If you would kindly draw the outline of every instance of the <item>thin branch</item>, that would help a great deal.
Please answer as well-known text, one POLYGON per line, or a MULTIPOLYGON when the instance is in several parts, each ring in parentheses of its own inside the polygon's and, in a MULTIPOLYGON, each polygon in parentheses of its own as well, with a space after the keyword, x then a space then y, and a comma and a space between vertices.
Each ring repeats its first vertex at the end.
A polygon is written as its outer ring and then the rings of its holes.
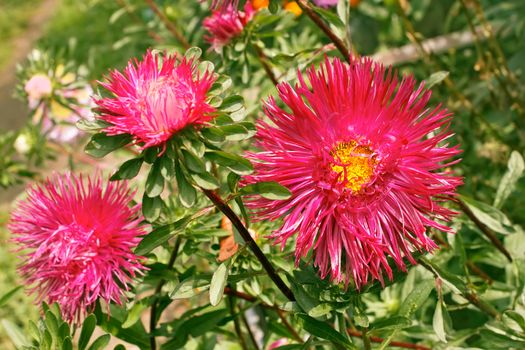
MULTIPOLYGON (((234 296, 236 296, 235 293, 226 293, 229 297, 228 297, 230 313, 233 318, 235 332, 239 340, 241 347, 243 350, 247 350, 248 348, 246 342, 242 333, 239 321, 237 317, 235 317, 235 301, 234 296)), ((227 289, 233 292, 235 292, 235 290, 230 287, 225 287, 225 293, 226 291, 227 289)))
POLYGON ((297 332, 288 321, 285 316, 283 310, 282 310, 278 308, 274 308, 277 313, 283 324, 288 330, 292 335, 294 339, 300 343, 304 343, 303 339, 300 336, 297 332))
POLYGON ((259 347, 254 335, 252 331, 245 315, 244 312, 241 312, 240 316, 242 321, 244 325, 247 330, 248 334, 253 345, 255 350, 259 350, 259 347))
POLYGON ((500 240, 497 237, 494 232, 493 232, 483 223, 478 219, 466 204, 462 201, 458 199, 458 204, 461 209, 465 214, 479 229, 492 243, 511 263, 513 260, 511 255, 500 240))
POLYGON ((261 48, 255 44, 254 43, 253 47, 261 64, 267 75, 274 85, 277 85, 279 82, 268 62, 269 60, 267 56, 266 56, 261 48))
POLYGON ((189 49, 191 46, 184 36, 182 35, 172 21, 170 21, 167 17, 159 8, 156 4, 154 0, 145 0, 146 3, 161 21, 164 25, 177 40, 185 49, 189 49))
POLYGON ((248 230, 244 225, 239 218, 227 204, 213 191, 201 188, 202 191, 212 202, 232 223, 261 264, 279 290, 291 301, 295 301, 295 297, 290 288, 286 285, 252 237, 248 230))
MULTIPOLYGON (((156 350, 156 341, 155 337, 154 332, 156 328, 157 318, 157 307, 158 297, 166 281, 165 279, 161 279, 157 285, 153 295, 154 297, 151 308, 150 313, 150 346, 151 350, 156 350)), ((173 250, 168 263, 168 269, 171 269, 173 266, 177 257, 179 248, 180 248, 180 243, 181 241, 177 236, 173 250)))
POLYGON ((314 10, 307 0, 297 0, 296 2, 307 16, 317 25, 334 44, 341 53, 346 61, 350 63, 350 52, 345 44, 330 28, 318 14, 314 10))
MULTIPOLYGON (((395 341, 391 341, 389 344, 390 346, 408 349, 423 350, 431 350, 431 348, 421 345, 405 342, 395 341)), ((363 333, 357 330, 352 329, 348 329, 349 336, 350 335, 354 337, 362 337, 363 333)), ((369 336, 369 338, 370 342, 377 343, 381 343, 385 340, 384 339, 379 337, 373 336, 369 336)))

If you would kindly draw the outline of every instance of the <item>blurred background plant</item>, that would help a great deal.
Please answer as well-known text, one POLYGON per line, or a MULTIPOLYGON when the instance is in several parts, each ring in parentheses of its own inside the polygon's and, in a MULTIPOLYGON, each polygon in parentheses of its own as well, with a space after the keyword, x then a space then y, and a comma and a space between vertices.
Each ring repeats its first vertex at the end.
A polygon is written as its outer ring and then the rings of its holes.
MULTIPOLYGON (((179 198, 164 198, 164 203, 150 207, 149 217, 158 229, 199 212, 207 213, 186 226, 172 228, 151 246, 143 245, 141 254, 148 254, 151 271, 136 290, 138 297, 122 308, 112 308, 111 319, 97 309, 96 320, 101 329, 130 344, 149 350, 146 332, 150 305, 158 305, 157 335, 166 341, 162 349, 187 348, 213 349, 266 348, 279 340, 284 349, 303 348, 302 341, 311 346, 372 348, 459 349, 525 349, 525 232, 525 188, 523 155, 525 140, 525 2, 521 0, 381 0, 341 1, 334 7, 315 7, 312 1, 258 1, 256 15, 228 45, 213 51, 206 40, 202 19, 210 14, 207 2, 180 0, 64 0, 53 2, 38 0, 3 0, 0 4, 0 68, 8 62, 16 40, 23 40, 28 22, 49 3, 56 7, 31 55, 20 63, 18 89, 10 87, 27 106, 28 119, 25 128, 15 130, 5 123, 0 138, 0 189, 46 176, 51 170, 100 168, 108 174, 131 155, 129 148, 120 150, 97 162, 80 151, 88 137, 50 138, 50 131, 84 120, 79 126, 85 132, 97 131, 90 122, 90 100, 84 98, 95 81, 103 79, 110 69, 122 69, 131 57, 140 57, 147 48, 183 52, 191 46, 203 48, 202 57, 214 64, 217 71, 230 76, 220 83, 245 97, 244 108, 239 107, 241 99, 229 101, 228 111, 248 116, 240 133, 227 135, 229 153, 238 154, 251 146, 252 122, 261 116, 261 100, 276 92, 274 82, 296 79, 296 70, 346 50, 393 65, 402 73, 411 73, 433 90, 433 103, 443 102, 454 114, 451 127, 463 151, 462 162, 454 167, 466 181, 455 209, 462 213, 451 224, 457 232, 456 236, 433 232, 433 237, 442 249, 408 272, 396 274, 395 283, 383 289, 374 283, 360 293, 321 281, 310 266, 293 269, 293 251, 289 244, 283 252, 263 238, 276 226, 270 223, 252 225, 257 241, 279 271, 286 273, 298 303, 287 303, 271 283, 238 236, 217 212, 208 216, 209 203, 199 196, 191 209, 183 208, 179 198), (225 302, 211 304, 207 293, 216 293, 215 272, 227 268, 225 302), (148 296, 158 286, 167 293, 158 298, 148 296), (170 266, 170 250, 180 251, 178 259, 170 266), (334 43, 326 34, 327 29, 340 40, 334 43), (324 328, 326 320, 340 332, 324 328), (288 312, 300 308, 303 313, 296 316, 288 312)), ((38 309, 20 289, 10 242, 0 247, 0 319, 0 349, 31 344, 32 337, 42 349, 47 328, 53 336, 53 315, 46 314, 36 333, 28 321, 37 319, 38 309)), ((0 238, 7 243, 6 225, 10 205, 7 201, 0 212, 0 238)), ((228 185, 227 193, 235 193, 238 176, 223 171, 219 174, 228 185)), ((57 333, 55 347, 67 349, 67 335, 57 333)), ((148 174, 141 170, 137 182, 143 185, 148 174)))

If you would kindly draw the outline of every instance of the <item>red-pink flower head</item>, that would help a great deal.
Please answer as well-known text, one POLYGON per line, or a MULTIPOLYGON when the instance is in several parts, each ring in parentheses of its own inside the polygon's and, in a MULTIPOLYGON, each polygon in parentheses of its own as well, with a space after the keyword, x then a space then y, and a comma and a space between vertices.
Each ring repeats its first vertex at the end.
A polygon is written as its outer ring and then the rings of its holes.
POLYGON ((130 60, 123 73, 116 70, 110 73, 109 83, 99 83, 112 93, 114 97, 102 98, 96 101, 101 109, 101 118, 112 125, 104 130, 110 135, 131 134, 135 142, 145 148, 162 145, 176 133, 186 127, 191 125, 196 126, 204 124, 213 119, 215 110, 207 101, 207 93, 216 79, 215 75, 211 72, 207 71, 201 74, 198 70, 198 61, 184 57, 168 56, 162 58, 148 50, 142 61, 130 60))
POLYGON ((133 196, 125 182, 106 182, 99 175, 92 178, 66 174, 53 176, 41 184, 32 186, 28 190, 26 199, 21 201, 13 212, 8 226, 14 235, 14 240, 23 252, 23 262, 19 269, 24 279, 31 288, 31 293, 36 293, 38 302, 43 301, 50 303, 58 302, 66 320, 78 323, 86 313, 91 312, 99 298, 107 302, 122 303, 123 291, 128 289, 128 285, 137 274, 142 274, 144 268, 132 250, 139 242, 145 231, 139 224, 142 219, 139 205, 129 206, 133 196))
POLYGON ((259 197, 251 198, 248 204, 258 219, 276 219, 284 216, 284 223, 271 236, 284 246, 289 237, 296 236, 296 263, 312 249, 314 262, 319 269, 322 278, 329 276, 337 282, 353 279, 358 289, 371 278, 383 281, 384 272, 391 280, 392 271, 387 258, 391 257, 399 268, 405 270, 404 258, 415 264, 412 253, 416 251, 432 251, 436 246, 427 233, 428 228, 449 232, 449 228, 439 221, 448 220, 454 213, 441 204, 455 194, 456 187, 461 184, 461 179, 441 169, 453 163, 452 158, 460 153, 457 146, 449 147, 446 140, 452 135, 447 131, 451 115, 439 106, 430 110, 426 106, 431 94, 421 84, 418 88, 413 77, 403 77, 400 82, 391 71, 367 59, 352 59, 352 64, 346 64, 337 59, 326 59, 319 69, 312 67, 307 72, 308 84, 300 73, 299 83, 294 87, 287 83, 278 84, 279 97, 288 108, 284 109, 271 97, 265 104, 265 112, 272 123, 261 121, 258 126, 257 139, 261 152, 248 154, 255 166, 254 174, 246 177, 246 182, 275 181, 288 188, 293 195, 288 199, 275 202, 259 197))
POLYGON ((252 6, 251 1, 247 1, 244 7, 244 12, 237 10, 237 8, 232 5, 230 5, 221 10, 217 10, 204 20, 203 24, 205 28, 209 33, 204 38, 211 44, 214 49, 218 49, 226 45, 234 38, 240 35, 246 25, 253 17, 256 12, 252 6))

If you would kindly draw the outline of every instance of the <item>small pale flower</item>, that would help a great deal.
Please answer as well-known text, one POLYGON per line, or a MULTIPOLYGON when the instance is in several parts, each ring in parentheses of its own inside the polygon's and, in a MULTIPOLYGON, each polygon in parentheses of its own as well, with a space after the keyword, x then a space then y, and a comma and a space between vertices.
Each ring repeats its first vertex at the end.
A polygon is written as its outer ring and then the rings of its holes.
POLYGON ((271 122, 260 121, 256 138, 261 151, 248 154, 255 166, 254 174, 246 177, 246 182, 275 181, 288 188, 293 195, 288 199, 274 202, 261 197, 253 197, 247 201, 256 218, 274 220, 283 216, 283 225, 270 236, 283 245, 292 237, 296 237, 296 262, 313 250, 313 264, 318 267, 322 278, 329 277, 336 282, 353 280, 358 289, 372 279, 384 281, 384 273, 391 279, 393 274, 388 257, 402 270, 406 269, 404 258, 415 264, 414 252, 433 251, 437 246, 427 235, 430 228, 446 232, 452 230, 442 222, 449 220, 454 213, 442 205, 454 195, 462 180, 443 169, 456 162, 451 159, 460 153, 457 146, 449 146, 447 141, 453 135, 447 130, 452 115, 439 107, 431 109, 426 106, 432 93, 417 85, 413 77, 404 77, 399 81, 393 72, 367 59, 352 59, 352 64, 346 64, 337 59, 326 59, 319 69, 311 68, 307 71, 308 83, 302 74, 296 87, 284 82, 277 86, 282 104, 271 98, 265 103, 265 112, 271 122))
POLYGON ((129 283, 144 270, 139 257, 132 252, 146 231, 139 225, 142 220, 139 205, 130 206, 133 196, 125 182, 105 182, 100 176, 86 177, 67 174, 54 176, 40 184, 31 186, 27 192, 27 198, 19 202, 17 208, 13 211, 8 227, 14 235, 14 241, 19 245, 23 261, 19 269, 31 292, 37 294, 37 302, 59 303, 66 319, 71 322, 79 322, 86 313, 93 311, 96 302, 99 298, 108 303, 112 302, 120 304, 124 301, 123 292, 129 288, 129 283))
POLYGON ((30 106, 34 109, 41 99, 49 97, 51 95, 53 88, 51 79, 47 75, 43 74, 35 74, 25 83, 24 90, 28 96, 30 106))

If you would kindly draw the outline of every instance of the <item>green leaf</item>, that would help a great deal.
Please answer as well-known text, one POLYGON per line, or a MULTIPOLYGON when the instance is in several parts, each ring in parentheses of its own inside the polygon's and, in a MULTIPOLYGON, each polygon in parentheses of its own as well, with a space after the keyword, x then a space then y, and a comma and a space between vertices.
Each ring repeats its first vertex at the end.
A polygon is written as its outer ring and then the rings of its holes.
POLYGON ((332 11, 317 7, 313 7, 314 10, 327 21, 335 26, 339 28, 343 28, 346 26, 345 25, 341 19, 335 14, 332 11))
POLYGON ((272 200, 282 200, 287 199, 291 196, 291 192, 285 187, 276 182, 260 182, 253 184, 247 185, 240 189, 239 193, 243 195, 249 195, 258 194, 265 198, 272 200))
POLYGON ((226 139, 230 141, 239 141, 244 140, 249 138, 255 134, 255 132, 256 131, 247 129, 247 128, 239 123, 240 124, 234 124, 221 126, 219 127, 225 136, 226 139))
POLYGON ((220 186, 218 180, 210 174, 207 172, 206 172, 198 174, 196 173, 191 174, 192 179, 194 180, 197 185, 205 189, 212 190, 216 189, 220 186))
POLYGON ((434 331, 436 334, 439 340, 444 343, 447 343, 445 328, 445 325, 443 315, 443 305, 441 300, 438 300, 436 306, 433 317, 433 319, 432 323, 434 331))
POLYGON ((186 177, 178 163, 175 163, 175 172, 178 190, 179 198, 183 206, 189 208, 193 206, 195 202, 197 193, 195 189, 191 183, 186 179, 186 177))
POLYGON ((525 163, 523 158, 521 154, 516 151, 512 151, 507 165, 508 169, 502 178, 499 184, 493 205, 497 208, 500 208, 508 197, 514 190, 518 181, 522 176, 525 169, 525 163))
POLYGON ((1 323, 8 336, 18 350, 19 349, 29 346, 30 344, 24 334, 19 327, 10 321, 6 319, 1 319, 1 323))
POLYGON ((179 299, 185 299, 190 298, 196 295, 200 294, 209 289, 210 285, 210 280, 193 277, 190 277, 177 284, 169 296, 172 299, 178 300, 179 299))
POLYGON ((220 128, 216 127, 206 127, 208 128, 204 128, 200 131, 203 137, 209 141, 214 142, 221 142, 225 140, 225 135, 223 131, 220 128))
POLYGON ((134 158, 136 159, 131 159, 123 163, 115 173, 111 176, 110 180, 112 181, 121 180, 132 179, 137 176, 141 168, 143 162, 143 158, 134 158))
POLYGON ((66 336, 68 337, 65 337, 62 343, 62 349, 60 350, 73 350, 73 346, 72 339, 70 336, 66 336))
POLYGON ((115 150, 123 147, 128 144, 132 141, 131 135, 125 134, 121 135, 109 136, 103 133, 100 133, 93 135, 91 139, 85 148, 85 152, 90 155, 96 158, 100 158, 106 155, 115 150))
POLYGON ((434 86, 440 83, 444 80, 446 79, 450 72, 446 71, 439 71, 430 75, 430 76, 426 81, 425 88, 430 89, 434 86))
POLYGON ((250 161, 240 156, 225 152, 221 151, 211 151, 204 154, 207 158, 227 168, 233 172, 240 175, 247 175, 253 173, 253 167, 250 161))
POLYGON ((0 307, 4 306, 22 287, 23 286, 17 286, 9 291, 0 298, 0 307))
POLYGON ((79 344, 79 350, 85 350, 93 333, 96 325, 97 320, 95 315, 91 314, 84 320, 81 331, 78 344, 79 344))
POLYGON ((108 345, 111 338, 112 337, 108 334, 104 334, 95 340, 88 350, 97 350, 106 349, 104 348, 108 345))
POLYGON ((179 234, 187 225, 191 220, 191 216, 187 216, 173 223, 162 226, 155 229, 151 232, 145 236, 143 238, 135 250, 135 254, 143 256, 143 255, 147 254, 157 247, 168 241, 172 237, 176 234, 179 234))
POLYGON ((100 119, 89 120, 84 118, 83 118, 76 122, 76 127, 81 130, 87 132, 98 132, 112 125, 100 119))
POLYGON ((229 262, 225 262, 221 264, 213 274, 210 285, 209 297, 211 306, 215 306, 218 305, 222 299, 225 287, 228 279, 229 269, 229 262))
POLYGON ((315 336, 319 338, 324 339, 336 344, 342 345, 348 348, 355 348, 349 341, 348 339, 341 334, 330 327, 327 323, 319 321, 307 315, 303 314, 296 315, 303 321, 303 327, 306 331, 315 336))
POLYGON ((330 313, 332 309, 330 305, 326 303, 322 303, 312 308, 307 312, 310 317, 317 318, 324 316, 330 313))
POLYGON ((394 316, 387 319, 382 320, 374 322, 370 330, 376 332, 380 331, 391 330, 403 329, 412 326, 412 321, 408 317, 400 316, 394 316))
POLYGON ((475 217, 489 228, 494 231, 503 234, 511 234, 516 232, 512 224, 505 214, 496 208, 488 204, 474 200, 474 199, 464 196, 460 196, 462 201, 464 202, 474 215, 475 217))
POLYGON ((197 60, 201 57, 202 53, 202 49, 201 49, 198 47, 191 47, 185 52, 184 56, 189 60, 197 60))
POLYGON ((150 171, 146 181, 145 188, 145 192, 151 198, 159 196, 162 192, 164 188, 164 178, 161 173, 160 160, 156 160, 150 171))
POLYGON ((145 218, 150 222, 154 222, 160 215, 162 211, 163 202, 160 196, 155 197, 151 198, 145 192, 142 199, 142 211, 145 218))
POLYGON ((180 149, 183 156, 184 163, 189 171, 195 173, 202 173, 206 172, 206 168, 202 160, 198 158, 195 154, 184 149, 180 149))
POLYGON ((175 161, 171 158, 168 156, 164 155, 159 161, 160 171, 161 175, 168 181, 171 181, 175 175, 175 161))
POLYGON ((424 302, 428 300, 429 295, 434 288, 434 279, 428 279, 419 283, 411 292, 403 302, 397 314, 404 317, 409 318, 422 306, 424 302))
POLYGON ((215 328, 218 324, 229 312, 225 309, 220 309, 203 314, 192 318, 185 322, 185 328, 187 328, 190 335, 194 337, 198 337, 211 330, 215 328))
POLYGON ((146 298, 135 302, 135 303, 128 312, 123 324, 122 323, 122 328, 128 328, 134 325, 140 318, 144 310, 148 308, 150 304, 148 298, 146 298))

